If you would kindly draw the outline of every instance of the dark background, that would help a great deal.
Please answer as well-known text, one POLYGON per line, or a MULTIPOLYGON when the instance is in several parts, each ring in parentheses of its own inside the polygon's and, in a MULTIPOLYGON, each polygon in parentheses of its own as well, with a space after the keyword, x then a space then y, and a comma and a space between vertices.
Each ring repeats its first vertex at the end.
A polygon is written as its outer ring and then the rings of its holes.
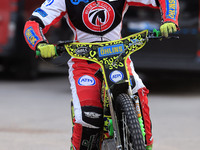
MULTIPOLYGON (((180 0, 180 6, 179 25, 180 29, 177 33, 181 39, 174 39, 158 41, 151 41, 147 43, 145 47, 131 56, 137 71, 151 76, 152 72, 154 72, 153 76, 159 77, 163 75, 163 72, 174 73, 174 72, 182 74, 185 73, 199 74, 200 70, 200 50, 199 17, 199 0, 194 0, 190 1, 186 0, 180 0)), ((23 29, 25 21, 29 18, 31 14, 36 8, 40 6, 43 0, 34 1, 22 0, 16 1, 14 0, 0 1, 0 32, 3 33, 0 37, 0 70, 2 74, 7 77, 19 79, 36 79, 40 73, 40 64, 44 61, 40 59, 35 59, 35 53, 31 50, 29 48, 25 42, 23 35, 23 29)), ((160 26, 161 18, 159 10, 143 7, 130 7, 124 18, 122 34, 124 36, 147 29, 151 31, 154 28, 159 29, 160 26)), ((51 43, 55 43, 60 40, 68 40, 73 38, 72 32, 63 18, 62 20, 49 30, 46 36, 51 43)), ((61 67, 66 65, 69 56, 65 55, 52 60, 46 60, 48 63, 57 65, 61 67)))

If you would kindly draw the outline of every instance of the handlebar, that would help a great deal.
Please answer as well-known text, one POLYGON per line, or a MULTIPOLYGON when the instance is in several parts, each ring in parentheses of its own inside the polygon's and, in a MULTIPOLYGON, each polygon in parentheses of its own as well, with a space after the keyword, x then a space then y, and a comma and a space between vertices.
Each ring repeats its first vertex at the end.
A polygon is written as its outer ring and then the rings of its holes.
MULTIPOLYGON (((155 29, 153 29, 153 31, 148 33, 148 35, 146 39, 148 41, 150 39, 171 39, 171 38, 175 39, 179 39, 179 36, 174 35, 170 35, 170 36, 166 38, 167 37, 162 36, 160 31, 155 29)), ((65 49, 64 45, 67 44, 73 43, 75 41, 71 40, 66 40, 68 41, 60 41, 56 44, 55 48, 56 54, 56 56, 60 56, 65 50, 65 49)), ((39 50, 36 50, 36 56, 40 56, 41 55, 39 50)))

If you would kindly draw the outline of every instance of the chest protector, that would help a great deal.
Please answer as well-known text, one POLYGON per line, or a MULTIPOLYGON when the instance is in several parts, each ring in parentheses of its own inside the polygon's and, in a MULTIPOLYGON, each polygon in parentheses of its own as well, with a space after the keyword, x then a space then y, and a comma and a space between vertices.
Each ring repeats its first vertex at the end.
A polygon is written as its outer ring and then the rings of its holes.
POLYGON ((103 35, 115 28, 121 22, 122 18, 123 9, 124 9, 125 0, 66 0, 66 6, 69 17, 69 18, 74 26, 78 29, 85 32, 93 34, 102 35, 103 35))

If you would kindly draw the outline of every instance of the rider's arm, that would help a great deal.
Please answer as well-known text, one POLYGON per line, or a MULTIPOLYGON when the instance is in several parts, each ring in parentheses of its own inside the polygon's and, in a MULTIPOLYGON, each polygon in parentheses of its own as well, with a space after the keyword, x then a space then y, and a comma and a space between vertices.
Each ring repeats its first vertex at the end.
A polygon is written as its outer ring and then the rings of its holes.
POLYGON ((32 50, 36 50, 37 45, 40 43, 48 43, 44 35, 49 29, 50 27, 51 26, 58 22, 66 13, 66 7, 65 0, 56 0, 52 1, 45 1, 40 8, 38 8, 34 11, 32 15, 26 23, 24 29, 24 33, 25 39, 29 46, 32 50))
MULTIPOLYGON (((32 50, 36 50, 36 46, 40 43, 47 43, 47 41, 44 35, 42 30, 44 29, 42 27, 43 25, 37 21, 33 20, 28 20, 25 25, 24 29, 24 33, 25 39, 27 43, 32 50)), ((38 18, 37 20, 39 20, 38 18)))
POLYGON ((177 28, 178 28, 178 24, 179 8, 179 1, 177 0, 158 0, 159 2, 161 12, 162 16, 162 24, 166 23, 167 22, 171 22, 176 24, 177 28))
POLYGON ((179 7, 179 1, 177 0, 126 0, 126 1, 128 5, 137 6, 148 6, 154 8, 160 8, 162 19, 160 29, 162 37, 163 36, 168 37, 169 34, 177 31, 177 29, 179 29, 178 25, 179 7))
POLYGON ((160 28, 161 34, 162 36, 167 37, 168 37, 170 33, 173 33, 177 31, 178 30, 179 30, 178 22, 179 10, 179 1, 177 0, 158 0, 160 7, 161 14, 162 16, 162 20, 160 28))

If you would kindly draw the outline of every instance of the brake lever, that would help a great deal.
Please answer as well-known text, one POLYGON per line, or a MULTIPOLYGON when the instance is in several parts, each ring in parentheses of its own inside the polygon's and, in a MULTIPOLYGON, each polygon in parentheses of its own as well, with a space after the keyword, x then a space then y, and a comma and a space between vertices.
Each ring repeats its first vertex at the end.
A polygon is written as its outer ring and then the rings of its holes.
POLYGON ((66 49, 65 49, 64 45, 67 44, 73 43, 73 40, 68 40, 64 41, 58 41, 56 45, 56 51, 58 56, 59 56, 64 52, 65 52, 66 49))

